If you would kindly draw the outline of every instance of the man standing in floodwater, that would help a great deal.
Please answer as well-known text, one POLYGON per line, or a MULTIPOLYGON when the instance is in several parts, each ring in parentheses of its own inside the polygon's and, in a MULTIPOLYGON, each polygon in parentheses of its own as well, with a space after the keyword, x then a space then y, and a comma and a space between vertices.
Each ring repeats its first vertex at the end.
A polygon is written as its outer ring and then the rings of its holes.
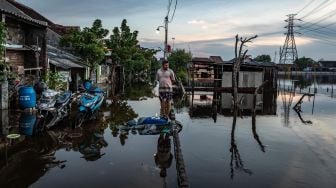
POLYGON ((169 63, 167 60, 163 60, 162 63, 162 67, 158 70, 156 75, 156 79, 159 83, 159 96, 161 104, 161 108, 160 112, 162 116, 168 117, 171 107, 171 102, 173 95, 173 88, 172 86, 176 79, 175 80, 175 75, 173 71, 169 67, 169 63))

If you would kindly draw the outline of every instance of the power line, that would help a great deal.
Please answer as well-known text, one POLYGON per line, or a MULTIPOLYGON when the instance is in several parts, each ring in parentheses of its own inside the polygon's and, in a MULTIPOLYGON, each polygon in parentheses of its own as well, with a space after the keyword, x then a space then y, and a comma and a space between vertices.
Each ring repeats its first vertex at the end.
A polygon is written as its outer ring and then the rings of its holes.
POLYGON ((175 0, 175 4, 173 13, 171 18, 169 22, 170 23, 173 21, 176 9, 178 1, 179 0, 175 0))
MULTIPOLYGON (((314 35, 319 37, 323 39, 327 39, 334 40, 336 39, 336 37, 333 37, 327 34, 320 33, 318 32, 310 33, 306 32, 308 33, 303 32, 303 33, 300 34, 313 35, 314 35)), ((336 42, 335 40, 334 42, 336 42)))
POLYGON ((312 0, 307 4, 300 10, 295 14, 299 14, 301 12, 310 5, 313 4, 311 3, 315 1, 313 0, 312 0))
POLYGON ((172 2, 172 0, 168 0, 167 14, 166 16, 168 17, 170 13, 171 6, 172 2))
MULTIPOLYGON (((309 28, 303 28, 300 30, 298 31, 300 32, 307 33, 311 32, 323 34, 330 36, 334 36, 336 35, 336 31, 331 29, 327 30, 327 29, 321 26, 317 25, 316 26, 309 28)), ((336 23, 331 23, 333 24, 329 24, 329 25, 336 24, 336 23)))
POLYGON ((330 42, 334 42, 335 44, 336 40, 336 37, 332 37, 325 35, 324 35, 320 33, 301 33, 302 35, 306 35, 315 36, 313 37, 325 40, 328 40, 330 42))
MULTIPOLYGON (((320 22, 322 18, 323 19, 326 19, 333 15, 336 10, 336 9, 331 10, 330 12, 328 12, 325 14, 317 18, 310 21, 311 22, 320 22)), ((302 18, 301 19, 302 21, 302 18)))
MULTIPOLYGON (((315 25, 317 25, 322 22, 336 15, 336 10, 334 10, 330 12, 317 19, 318 21, 312 23, 308 22, 304 22, 307 24, 303 24, 302 23, 301 28, 314 26, 315 25)), ((301 21, 303 21, 302 19, 301 21)), ((301 30, 303 29, 299 29, 301 30)))
POLYGON ((329 0, 325 0, 312 10, 302 17, 300 19, 306 18, 307 17, 311 15, 316 13, 316 12, 325 8, 327 6, 321 7, 324 5, 329 2, 329 0))
POLYGON ((336 46, 335 42, 334 42, 327 40, 312 36, 308 36, 300 35, 299 37, 310 39, 312 38, 317 40, 314 41, 321 43, 326 44, 333 46, 336 46))
POLYGON ((302 21, 303 22, 308 23, 306 24, 310 24, 310 26, 306 26, 302 25, 298 27, 301 27, 300 30, 314 30, 327 29, 331 32, 335 32, 336 34, 336 30, 334 30, 330 28, 327 27, 329 27, 336 24, 336 22, 331 23, 326 25, 319 25, 317 24, 313 25, 313 23, 302 21))

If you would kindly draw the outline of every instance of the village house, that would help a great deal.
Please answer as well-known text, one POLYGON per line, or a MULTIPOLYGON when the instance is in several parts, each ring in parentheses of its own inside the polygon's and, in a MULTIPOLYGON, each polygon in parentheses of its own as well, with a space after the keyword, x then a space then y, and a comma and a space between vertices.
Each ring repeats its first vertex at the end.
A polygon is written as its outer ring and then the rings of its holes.
POLYGON ((47 22, 35 19, 27 15, 19 9, 12 4, 12 1, 4 0, 0 0, 0 7, 1 21, 6 24, 7 32, 8 32, 5 47, 5 61, 9 63, 12 70, 17 72, 20 74, 32 74, 36 76, 37 70, 45 69, 47 65, 46 35, 48 26, 47 22))
POLYGON ((194 57, 190 63, 189 61, 188 70, 188 75, 190 75, 189 79, 189 83, 193 83, 193 85, 194 87, 199 86, 213 86, 214 82, 214 68, 213 64, 215 63, 212 59, 208 58, 198 57, 194 57))
MULTIPOLYGON (((38 69, 45 73, 48 70, 60 72, 63 77, 64 81, 69 80, 75 87, 72 89, 76 89, 80 80, 88 79, 90 70, 86 65, 82 63, 80 58, 73 55, 69 49, 62 49, 59 44, 61 37, 75 30, 80 30, 80 26, 64 26, 54 23, 33 9, 13 0, 0 0, 1 17, 8 30, 8 36, 6 44, 6 58, 12 69, 20 74, 31 74, 35 75, 37 69, 38 69)), ((108 63, 102 63, 96 70, 94 78, 98 83, 104 82, 107 78, 108 72, 108 63)))
POLYGON ((320 67, 321 71, 336 71, 336 61, 329 61, 322 60, 318 61, 318 63, 320 67))
MULTIPOLYGON (((275 93, 277 86, 276 79, 277 81, 277 68, 275 64, 270 62, 255 62, 248 56, 240 66, 240 70, 238 74, 238 94, 240 111, 251 111, 253 108, 253 99, 255 90, 266 81, 268 82, 264 86, 263 92, 257 94, 257 103, 256 110, 265 114, 275 114, 276 109, 272 108, 276 98, 275 93)), ((234 60, 224 62, 220 56, 211 56, 208 58, 193 58, 189 65, 189 84, 187 89, 193 91, 208 91, 219 93, 213 97, 213 100, 220 100, 220 107, 223 112, 227 111, 230 112, 232 108, 232 64, 234 60)))
MULTIPOLYGON (((276 110, 273 105, 276 101, 277 79, 277 69, 275 65, 266 63, 252 63, 247 64, 242 64, 240 68, 238 75, 238 98, 239 106, 240 110, 248 112, 253 109, 253 99, 255 90, 265 82, 266 82, 263 88, 262 92, 257 94, 256 109, 260 112, 271 115, 275 114, 276 110)), ((221 86, 224 92, 221 93, 221 106, 222 110, 226 111, 230 111, 232 108, 232 91, 229 91, 229 88, 232 88, 232 63, 223 63, 225 64, 219 65, 223 71, 221 75, 218 76, 222 78, 221 82, 221 86)))

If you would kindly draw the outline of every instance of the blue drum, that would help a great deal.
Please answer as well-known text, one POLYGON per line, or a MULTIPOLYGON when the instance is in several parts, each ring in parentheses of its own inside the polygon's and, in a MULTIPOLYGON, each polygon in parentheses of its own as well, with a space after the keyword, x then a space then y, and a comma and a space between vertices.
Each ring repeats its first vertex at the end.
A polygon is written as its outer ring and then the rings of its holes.
POLYGON ((26 86, 19 88, 19 104, 21 109, 34 108, 36 105, 36 93, 33 87, 26 86))

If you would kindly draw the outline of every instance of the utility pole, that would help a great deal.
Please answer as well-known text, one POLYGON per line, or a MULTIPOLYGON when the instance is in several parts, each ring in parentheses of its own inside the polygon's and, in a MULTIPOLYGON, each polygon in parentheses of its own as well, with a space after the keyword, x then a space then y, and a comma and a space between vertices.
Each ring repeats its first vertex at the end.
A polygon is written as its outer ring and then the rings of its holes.
POLYGON ((165 61, 167 58, 168 50, 167 46, 168 48, 167 44, 168 45, 167 41, 168 39, 168 16, 166 16, 164 22, 165 20, 165 27, 164 25, 165 30, 165 34, 164 49, 164 57, 165 61))
POLYGON ((173 37, 172 40, 173 44, 172 45, 172 52, 174 49, 174 45, 175 37, 173 37))
POLYGON ((294 25, 294 20, 298 20, 300 19, 295 19, 296 14, 291 14, 286 16, 288 16, 288 19, 284 21, 288 22, 288 24, 285 28, 289 29, 288 30, 286 34, 286 38, 282 49, 280 51, 280 57, 279 64, 293 64, 296 59, 297 61, 298 57, 295 40, 294 36, 294 32, 295 33, 293 28, 297 26, 294 25))

